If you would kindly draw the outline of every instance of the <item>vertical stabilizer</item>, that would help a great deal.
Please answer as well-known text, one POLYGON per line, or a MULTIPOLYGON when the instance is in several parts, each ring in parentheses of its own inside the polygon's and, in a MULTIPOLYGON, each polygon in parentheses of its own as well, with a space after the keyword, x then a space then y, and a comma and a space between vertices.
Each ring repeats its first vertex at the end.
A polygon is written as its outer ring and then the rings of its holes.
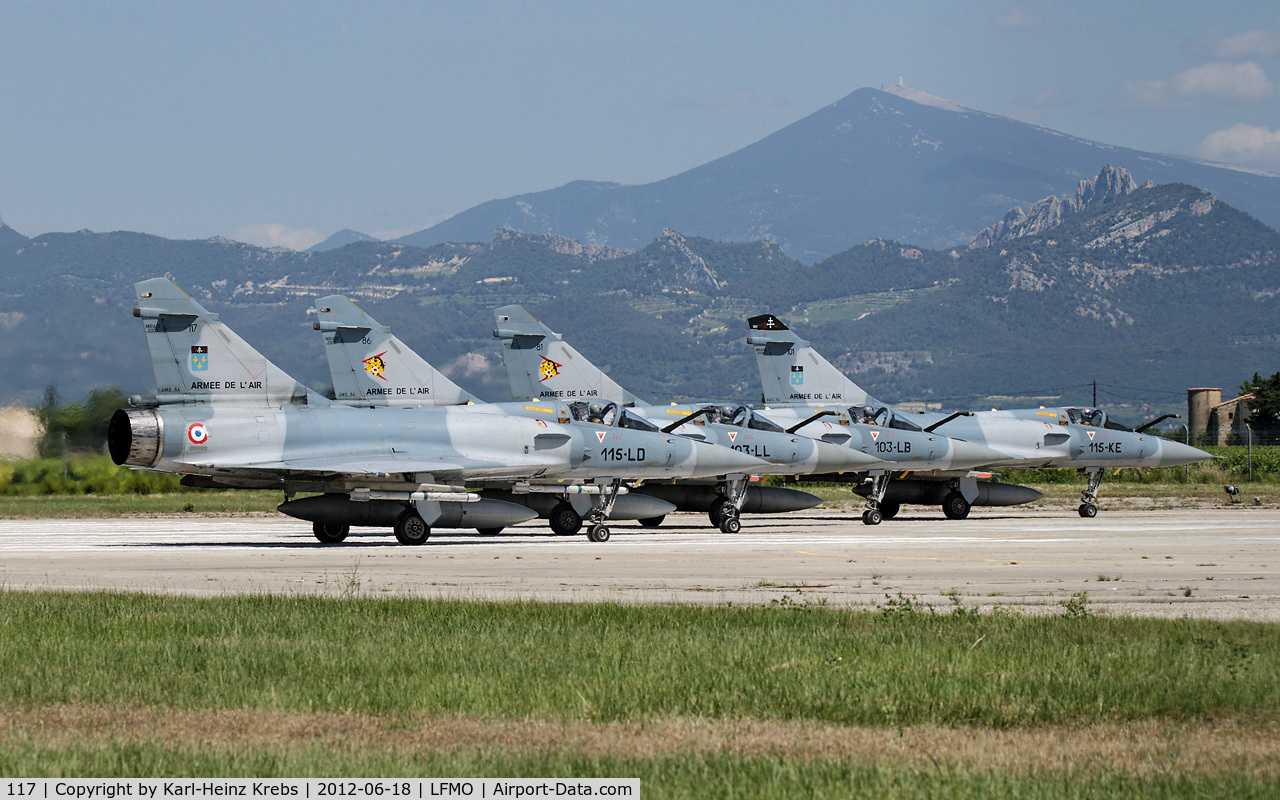
POLYGON ((644 402, 619 385, 520 305, 513 305, 495 309, 496 328, 493 335, 502 342, 502 353, 514 399, 521 400, 549 397, 570 401, 583 398, 611 400, 627 406, 644 402))
POLYGON ((312 326, 322 332, 336 399, 341 404, 365 407, 383 406, 410 407, 465 404, 478 401, 438 371, 390 332, 390 328, 380 324, 345 296, 335 295, 316 300, 318 319, 312 326))
POLYGON ((168 279, 157 278, 135 283, 138 304, 133 313, 144 321, 147 341, 156 380, 156 396, 161 404, 189 402, 277 406, 288 404, 329 404, 326 399, 313 393, 270 362, 219 320, 219 316, 208 311, 168 279))
POLYGON ((763 401, 768 404, 796 404, 829 403, 845 405, 879 405, 879 401, 871 397, 772 314, 762 314, 748 319, 750 331, 747 342, 754 347, 763 391, 763 401))

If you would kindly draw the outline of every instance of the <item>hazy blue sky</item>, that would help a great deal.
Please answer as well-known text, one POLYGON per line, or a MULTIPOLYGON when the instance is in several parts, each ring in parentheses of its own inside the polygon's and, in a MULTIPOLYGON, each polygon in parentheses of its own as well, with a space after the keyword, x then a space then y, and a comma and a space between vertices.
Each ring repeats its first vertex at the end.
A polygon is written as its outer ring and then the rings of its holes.
POLYGON ((178 2, 61 3, 0 1, 0 215, 28 236, 55 230, 138 230, 181 239, 224 235, 258 243, 305 247, 346 226, 385 237, 419 230, 479 202, 585 179, 640 183, 666 177, 746 145, 860 88, 898 81, 962 104, 1109 143, 1280 170, 1280 6, 1272 0, 1221 2, 1150 0, 1003 3, 835 2, 282 3, 178 2))

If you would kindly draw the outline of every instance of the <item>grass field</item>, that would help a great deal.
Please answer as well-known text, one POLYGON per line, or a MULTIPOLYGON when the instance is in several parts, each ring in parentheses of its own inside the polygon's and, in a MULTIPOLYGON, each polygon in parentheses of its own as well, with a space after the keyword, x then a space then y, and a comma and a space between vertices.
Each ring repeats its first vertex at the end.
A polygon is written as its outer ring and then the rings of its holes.
POLYGON ((611 775, 642 778, 644 797, 913 796, 1274 796, 1280 788, 1280 638, 1274 625, 1098 618, 1082 612, 1051 617, 928 612, 906 600, 874 613, 811 607, 713 608, 251 596, 197 599, 135 594, 3 593, 0 602, 0 771, 7 775, 611 775))
POLYGON ((235 490, 193 490, 181 493, 97 495, 93 494, 68 494, 0 496, 0 519, 103 517, 126 516, 138 514, 215 513, 239 514, 271 512, 283 501, 282 492, 235 490))

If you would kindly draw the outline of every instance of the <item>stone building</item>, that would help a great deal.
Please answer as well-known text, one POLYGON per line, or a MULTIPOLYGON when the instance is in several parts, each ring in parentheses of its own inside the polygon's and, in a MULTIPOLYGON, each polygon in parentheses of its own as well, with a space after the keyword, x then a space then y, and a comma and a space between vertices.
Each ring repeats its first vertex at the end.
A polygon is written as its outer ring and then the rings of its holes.
MULTIPOLYGON (((1188 388, 1188 408, 1187 423, 1192 444, 1221 445, 1249 442, 1250 431, 1247 424, 1253 417, 1248 401, 1255 395, 1247 394, 1225 401, 1221 399, 1221 388, 1188 388)), ((1255 430, 1254 443, 1260 443, 1260 438, 1255 430)))
POLYGON ((0 408, 0 458, 31 458, 35 456, 42 431, 39 421, 34 413, 22 406, 15 405, 0 408))

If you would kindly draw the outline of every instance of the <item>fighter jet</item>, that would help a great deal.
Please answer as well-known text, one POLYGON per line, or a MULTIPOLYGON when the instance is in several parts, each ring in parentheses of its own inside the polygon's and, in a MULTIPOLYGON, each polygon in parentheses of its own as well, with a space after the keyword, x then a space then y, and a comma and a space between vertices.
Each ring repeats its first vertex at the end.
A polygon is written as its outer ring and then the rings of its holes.
MULTIPOLYGON (((1135 430, 1109 418, 1101 409, 1066 407, 1055 409, 1019 409, 1006 411, 909 414, 872 398, 771 313, 750 317, 748 343, 754 347, 763 390, 762 400, 774 415, 780 414, 779 406, 795 407, 798 415, 833 406, 847 408, 852 415, 886 420, 888 424, 936 430, 974 442, 981 442, 1010 456, 1008 461, 988 465, 1021 468, 1082 468, 1089 477, 1077 512, 1086 519, 1097 515, 1097 495, 1104 470, 1113 467, 1145 467, 1180 466, 1213 457, 1209 454, 1190 446, 1142 433, 1166 417, 1157 418, 1135 430)), ((935 484, 898 482, 880 504, 895 514, 899 503, 936 502, 940 494, 945 514, 951 519, 966 517, 970 504, 1003 505, 1010 488, 1027 489, 1000 484, 961 485, 949 493, 935 484)))
MULTIPOLYGON (((465 483, 486 480, 525 482, 560 479, 594 481, 578 490, 602 495, 604 507, 627 490, 618 475, 641 478, 709 476, 757 465, 756 458, 658 432, 602 426, 575 426, 504 414, 479 405, 410 409, 355 409, 329 401, 291 378, 170 281, 158 278, 135 284, 139 304, 132 313, 143 321, 157 386, 155 393, 131 398, 133 408, 117 410, 108 427, 108 449, 116 464, 184 475, 184 483, 196 487, 281 488, 288 498, 299 492, 319 492, 319 496, 286 501, 280 511, 311 521, 317 539, 331 544, 345 539, 351 525, 391 525, 401 544, 421 544, 429 538, 431 526, 492 528, 524 521, 536 515, 528 508, 468 492, 465 483)), ((605 542, 610 534, 601 517, 592 517, 587 538, 605 542)))
MULTIPOLYGON (((359 407, 385 406, 407 408, 483 402, 459 388, 383 325, 345 296, 333 295, 316 300, 314 328, 322 333, 337 403, 359 407)), ((561 535, 573 535, 582 527, 584 517, 590 518, 602 500, 599 494, 586 494, 578 486, 560 481, 517 486, 496 482, 484 482, 482 496, 525 505, 551 521, 553 531, 561 535)), ((490 403, 489 410, 563 424, 605 424, 626 429, 657 429, 621 409, 589 408, 583 403, 572 405, 553 400, 534 403, 490 403)), ((612 520, 649 520, 662 517, 676 508, 673 504, 649 495, 632 492, 617 496, 607 516, 612 520)))
MULTIPOLYGON (((465 394, 397 337, 346 297, 336 295, 317 300, 315 329, 323 332, 336 394, 344 404, 360 406, 390 405, 404 407, 457 403, 465 394)), ((764 430, 754 421, 747 430, 707 437, 702 426, 678 433, 700 441, 709 442, 757 459, 757 469, 776 464, 784 450, 793 462, 814 461, 820 448, 830 447, 833 451, 822 464, 829 469, 862 467, 877 460, 782 432, 776 425, 764 430)), ((557 398, 540 398, 535 401, 489 404, 489 408, 519 416, 529 416, 554 422, 590 423, 658 431, 658 425, 608 400, 576 400, 568 403, 557 398)), ((562 483, 539 488, 543 493, 514 494, 507 488, 490 482, 483 495, 528 505, 549 520, 553 531, 563 536, 576 533, 592 510, 589 500, 562 483)), ((689 486, 648 488, 616 498, 609 519, 637 519, 649 527, 659 524, 668 512, 691 504, 689 486), (676 496, 682 503, 667 502, 666 496, 676 496)), ((739 529, 736 510, 747 499, 735 496, 735 512, 717 515, 708 485, 701 488, 709 496, 703 501, 715 524, 733 533, 739 529)), ((807 507, 820 501, 807 493, 766 488, 763 493, 772 495, 775 508, 788 500, 807 507)), ((745 474, 727 481, 739 495, 745 492, 748 482, 745 474)), ((752 493, 753 507, 759 506, 761 490, 752 493)))
MULTIPOLYGON (((902 469, 967 473, 973 466, 1007 459, 1005 455, 986 447, 915 429, 894 429, 852 424, 847 415, 834 422, 839 431, 826 434, 830 421, 809 429, 831 413, 825 409, 781 424, 738 403, 649 405, 605 375, 578 352, 521 306, 508 306, 495 310, 497 328, 493 334, 502 341, 504 362, 514 397, 540 400, 585 398, 632 404, 634 411, 666 430, 700 436, 764 457, 769 452, 770 474, 869 474, 878 486, 887 482, 889 471, 902 469), (799 434, 804 428, 822 434, 819 441, 799 434)), ((786 506, 789 490, 771 487, 752 487, 742 479, 723 481, 698 493, 686 485, 673 490, 647 483, 642 491, 660 496, 687 510, 706 510, 714 524, 737 530, 737 517, 745 509, 758 508, 764 511, 792 510, 775 507, 765 495, 772 495, 779 506, 786 506)), ((863 518, 871 524, 879 523, 879 511, 871 507, 863 518)))

